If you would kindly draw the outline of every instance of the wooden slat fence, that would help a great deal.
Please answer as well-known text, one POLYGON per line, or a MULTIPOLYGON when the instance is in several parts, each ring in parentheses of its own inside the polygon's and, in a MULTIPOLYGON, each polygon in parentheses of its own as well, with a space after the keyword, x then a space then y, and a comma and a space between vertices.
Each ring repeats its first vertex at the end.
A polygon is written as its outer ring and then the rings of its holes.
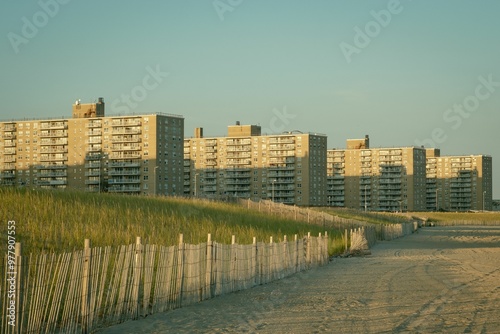
POLYGON ((370 224, 364 221, 343 218, 338 216, 334 216, 328 213, 314 210, 309 208, 286 205, 287 204, 273 202, 269 200, 265 200, 253 201, 249 199, 239 199, 237 203, 249 209, 260 212, 264 212, 272 215, 276 215, 283 218, 305 222, 318 225, 323 225, 326 227, 333 227, 340 230, 357 228, 355 227, 369 226, 370 224))
POLYGON ((358 250, 369 249, 378 241, 387 241, 406 236, 415 232, 419 227, 418 222, 413 222, 411 223, 388 224, 380 225, 374 225, 350 230, 349 237, 351 250, 358 250))
POLYGON ((254 242, 248 245, 237 244, 234 237, 231 245, 220 244, 212 241, 209 235, 206 243, 195 245, 185 244, 180 236, 178 245, 167 247, 156 245, 142 244, 139 237, 135 244, 116 247, 90 247, 90 242, 86 241, 84 249, 70 253, 30 255, 24 258, 21 253, 17 258, 15 313, 9 311, 11 286, 7 280, 10 276, 7 255, 0 266, 0 277, 4 278, 0 288, 1 306, 0 333, 91 333, 103 327, 152 314, 166 311, 202 301, 220 295, 267 283, 328 262, 328 235, 315 237, 309 236, 288 241, 285 237, 283 242, 254 242), (11 313, 15 319, 11 321, 11 313))

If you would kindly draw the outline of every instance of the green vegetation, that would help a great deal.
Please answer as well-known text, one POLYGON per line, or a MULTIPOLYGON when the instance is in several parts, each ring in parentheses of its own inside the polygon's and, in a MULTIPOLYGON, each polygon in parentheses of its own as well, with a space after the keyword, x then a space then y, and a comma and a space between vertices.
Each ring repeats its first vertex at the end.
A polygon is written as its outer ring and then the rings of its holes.
POLYGON ((367 212, 355 209, 343 208, 337 208, 323 207, 321 208, 317 208, 317 210, 325 212, 334 216, 337 216, 346 219, 351 219, 363 221, 374 224, 406 223, 413 221, 408 217, 397 214, 389 213, 380 213, 367 211, 367 212))
POLYGON ((436 222, 467 221, 477 221, 500 222, 500 212, 474 212, 476 213, 468 212, 414 212, 416 213, 411 213, 414 217, 427 218, 431 221, 436 222))
MULTIPOLYGON (((232 234, 236 236, 236 242, 242 244, 252 243, 253 236, 259 241, 268 241, 271 235, 274 241, 281 241, 286 234, 290 241, 296 233, 301 238, 309 232, 314 236, 325 232, 324 227, 280 218, 248 210, 240 205, 181 198, 154 198, 106 194, 95 194, 72 191, 50 191, 3 188, 0 191, 0 199, 2 204, 0 233, 5 241, 7 234, 7 220, 16 220, 16 241, 21 242, 23 246, 23 253, 60 252, 82 249, 85 238, 91 239, 92 246, 115 246, 133 243, 136 236, 140 236, 143 242, 168 246, 177 244, 180 232, 184 237, 184 242, 194 244, 206 242, 208 233, 212 233, 212 240, 222 243, 230 243, 232 234)), ((329 254, 343 252, 341 233, 332 229, 327 229, 329 236, 329 254)), ((6 242, 2 242, 0 249, 6 248, 6 242)))

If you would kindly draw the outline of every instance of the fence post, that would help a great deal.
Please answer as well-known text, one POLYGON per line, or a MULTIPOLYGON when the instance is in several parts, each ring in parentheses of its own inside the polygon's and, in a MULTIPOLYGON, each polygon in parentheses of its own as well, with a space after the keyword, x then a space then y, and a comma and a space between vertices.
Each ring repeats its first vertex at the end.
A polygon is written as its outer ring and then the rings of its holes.
POLYGON ((139 318, 139 312, 140 306, 139 308, 140 297, 139 299, 140 291, 140 286, 142 266, 142 252, 141 237, 138 236, 136 237, 135 252, 134 270, 133 277, 133 282, 132 301, 134 306, 133 315, 134 320, 139 318))
POLYGON ((206 278, 205 299, 211 298, 213 297, 212 290, 212 267, 213 247, 213 243, 211 239, 211 235, 209 232, 207 239, 206 261, 206 278))
POLYGON ((299 253, 298 248, 299 250, 298 243, 298 235, 296 234, 294 235, 295 247, 294 251, 295 255, 295 272, 299 272, 300 271, 299 266, 299 253))
MULTIPOLYGON (((257 246, 256 237, 253 237, 253 260, 254 280, 254 286, 260 284, 259 276, 259 272, 258 267, 259 267, 258 256, 258 250, 257 246)), ((260 206, 260 202, 259 200, 259 204, 260 206)))
POLYGON ((182 232, 179 236, 178 256, 177 261, 178 267, 177 278, 178 298, 179 298, 178 302, 178 306, 181 307, 182 306, 183 290, 183 286, 184 264, 184 250, 183 235, 182 232))
MULTIPOLYGON (((15 264, 16 294, 15 299, 16 297, 15 322, 15 333, 22 333, 22 321, 21 317, 22 313, 21 311, 23 306, 22 303, 23 299, 22 294, 22 252, 21 242, 15 242, 15 264)), ((8 272, 12 270, 6 270, 8 272)))
POLYGON ((345 229, 345 250, 346 254, 348 250, 348 231, 349 230, 345 229))
POLYGON ((309 269, 311 262, 311 243, 310 239, 311 237, 310 232, 308 232, 306 242, 306 263, 309 269))
POLYGON ((84 239, 84 249, 82 286, 82 302, 81 306, 82 326, 82 333, 89 334, 89 325, 90 291, 90 285, 91 253, 91 247, 89 239, 84 239))
POLYGON ((237 261, 236 250, 235 239, 235 235, 232 235, 231 239, 230 258, 230 272, 231 292, 237 291, 238 290, 236 272, 237 261))
POLYGON ((329 232, 325 231, 324 240, 324 249, 325 253, 324 255, 326 263, 328 263, 328 255, 329 257, 328 250, 328 233, 329 232))

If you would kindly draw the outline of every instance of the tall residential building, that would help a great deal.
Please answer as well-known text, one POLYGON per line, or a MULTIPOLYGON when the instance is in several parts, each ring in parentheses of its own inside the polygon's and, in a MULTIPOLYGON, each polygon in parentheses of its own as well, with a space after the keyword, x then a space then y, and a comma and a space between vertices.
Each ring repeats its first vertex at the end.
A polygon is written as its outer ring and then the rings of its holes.
POLYGON ((427 210, 433 211, 437 210, 456 211, 481 210, 492 210, 492 160, 491 156, 480 155, 460 156, 440 156, 440 149, 427 149, 427 196, 426 200, 427 206, 427 210))
POLYGON ((267 199, 282 203, 306 206, 316 206, 325 205, 326 201, 325 187, 326 181, 326 155, 327 135, 296 132, 290 132, 274 135, 261 135, 261 126, 251 125, 241 125, 237 122, 235 126, 228 126, 228 137, 203 137, 203 129, 197 127, 194 138, 184 139, 184 195, 207 198, 222 198, 230 196, 255 199, 267 199))
POLYGON ((67 118, 0 122, 0 184, 46 188, 70 188, 95 192, 99 191, 121 193, 146 194, 183 195, 183 138, 184 120, 182 116, 157 113, 141 115, 104 116, 104 100, 100 97, 97 103, 81 104, 78 100, 73 106, 73 118, 67 118))
POLYGON ((347 140, 347 149, 329 149, 327 153, 327 205, 332 206, 346 207, 364 210, 381 211, 423 211, 426 207, 426 157, 425 149, 416 147, 369 148, 369 136, 362 139, 353 139, 347 140))

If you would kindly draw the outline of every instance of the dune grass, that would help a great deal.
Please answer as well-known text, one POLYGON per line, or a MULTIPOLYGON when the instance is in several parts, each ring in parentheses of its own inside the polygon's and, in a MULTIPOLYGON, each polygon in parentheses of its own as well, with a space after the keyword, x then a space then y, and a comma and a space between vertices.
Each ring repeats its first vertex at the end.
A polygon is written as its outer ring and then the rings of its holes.
POLYGON ((346 208, 340 208, 323 207, 315 209, 328 213, 332 215, 347 219, 351 219, 363 221, 374 224, 406 223, 411 221, 410 217, 403 216, 399 214, 387 213, 379 212, 381 213, 368 211, 366 212, 361 210, 346 208))
MULTIPOLYGON (((178 244, 179 233, 183 234, 185 243, 195 244, 207 241, 207 234, 211 232, 212 240, 222 243, 230 243, 232 234, 236 236, 236 242, 242 244, 252 243, 253 236, 259 241, 268 242, 270 237, 275 241, 283 240, 283 236, 287 235, 290 241, 296 233, 301 238, 309 232, 314 236, 326 232, 324 227, 280 218, 252 211, 235 204, 203 201, 183 198, 130 196, 111 194, 96 194, 71 191, 53 191, 1 188, 0 199, 2 204, 0 234, 7 236, 7 220, 16 220, 16 241, 21 242, 23 247, 23 253, 64 252, 83 248, 85 238, 91 239, 92 246, 115 246, 133 243, 136 236, 140 236, 144 244, 148 243, 168 246, 178 244)), ((341 253, 343 244, 341 233, 333 229, 327 229, 329 236, 329 254, 341 253)), ((0 249, 6 246, 5 241, 0 249)))
POLYGON ((500 222, 500 212, 474 212, 476 213, 468 212, 416 212, 411 214, 416 217, 427 218, 431 221, 438 222, 466 221, 477 221, 496 222, 500 222))

